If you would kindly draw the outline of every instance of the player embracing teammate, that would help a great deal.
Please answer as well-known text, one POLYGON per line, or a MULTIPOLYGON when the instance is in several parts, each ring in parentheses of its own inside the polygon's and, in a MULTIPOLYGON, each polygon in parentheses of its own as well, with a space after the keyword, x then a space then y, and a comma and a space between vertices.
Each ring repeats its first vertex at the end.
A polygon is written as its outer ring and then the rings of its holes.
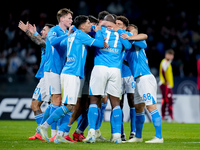
POLYGON ((144 116, 144 109, 145 105, 151 114, 153 123, 156 131, 156 137, 145 143, 163 143, 163 140, 161 130, 161 118, 157 109, 156 101, 157 84, 155 78, 150 71, 144 48, 148 47, 144 39, 144 34, 138 34, 138 28, 134 25, 129 25, 127 31, 118 27, 116 23, 116 16, 112 14, 109 14, 105 16, 100 26, 91 27, 91 23, 88 17, 83 15, 77 16, 73 22, 74 26, 72 26, 72 18, 73 12, 65 8, 58 11, 57 17, 58 21, 58 25, 50 29, 47 35, 44 70, 44 78, 47 95, 51 95, 51 105, 52 109, 49 113, 48 116, 37 129, 37 131, 45 141, 53 141, 56 143, 67 143, 76 142, 69 137, 69 131, 73 122, 81 114, 74 110, 75 110, 78 97, 81 95, 82 89, 81 82, 85 75, 85 63, 87 55, 87 48, 93 46, 94 53, 94 66, 90 77, 88 93, 89 93, 89 105, 86 126, 89 125, 88 134, 82 142, 91 143, 96 142, 96 126, 100 116, 102 115, 98 108, 103 96, 107 95, 111 103, 112 109, 110 120, 111 124, 111 142, 118 143, 122 143, 121 134, 122 118, 122 111, 120 107, 121 92, 121 72, 123 60, 122 57, 122 51, 125 49, 126 60, 136 83, 134 98, 134 103, 136 114, 135 124, 136 132, 128 142, 142 142, 142 131, 145 117, 144 116), (51 140, 48 136, 47 128, 51 125, 56 131, 58 125, 58 132, 53 134, 51 140), (92 31, 94 32, 94 38, 87 34, 92 31), (127 35, 127 32, 132 33, 127 35))

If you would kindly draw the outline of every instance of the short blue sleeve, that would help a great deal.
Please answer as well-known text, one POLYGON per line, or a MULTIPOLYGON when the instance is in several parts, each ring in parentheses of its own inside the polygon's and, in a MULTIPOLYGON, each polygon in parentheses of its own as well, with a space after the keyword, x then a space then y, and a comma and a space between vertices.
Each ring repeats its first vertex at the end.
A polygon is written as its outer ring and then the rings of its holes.
POLYGON ((142 41, 132 41, 131 43, 136 46, 141 47, 139 48, 143 49, 147 48, 147 44, 145 40, 140 40, 142 41))
POLYGON ((90 46, 92 46, 93 43, 95 39, 91 37, 87 34, 83 32, 79 34, 79 37, 83 44, 90 46))

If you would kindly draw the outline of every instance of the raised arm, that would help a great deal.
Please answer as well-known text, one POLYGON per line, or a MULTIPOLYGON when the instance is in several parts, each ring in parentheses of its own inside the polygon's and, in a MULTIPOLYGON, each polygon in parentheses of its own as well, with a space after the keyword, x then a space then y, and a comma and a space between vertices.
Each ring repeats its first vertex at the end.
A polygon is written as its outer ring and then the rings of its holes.
MULTIPOLYGON (((29 38, 36 44, 42 47, 46 48, 46 43, 45 42, 37 32, 33 33, 32 34, 33 30, 32 31, 30 30, 29 29, 30 24, 27 22, 25 25, 21 20, 18 25, 19 28, 26 33, 29 38)), ((36 29, 35 30, 36 32, 36 29)))
POLYGON ((33 27, 31 24, 28 24, 28 31, 30 32, 25 33, 30 36, 31 40, 35 42, 36 44, 41 46, 42 47, 46 48, 46 44, 44 40, 42 38, 40 34, 36 31, 36 27, 34 23, 33 27))
POLYGON ((131 44, 132 44, 139 47, 143 49, 147 47, 147 44, 145 40, 146 39, 149 37, 145 34, 141 34, 130 36, 129 37, 126 33, 122 33, 121 36, 122 39, 126 39, 130 40, 131 44))

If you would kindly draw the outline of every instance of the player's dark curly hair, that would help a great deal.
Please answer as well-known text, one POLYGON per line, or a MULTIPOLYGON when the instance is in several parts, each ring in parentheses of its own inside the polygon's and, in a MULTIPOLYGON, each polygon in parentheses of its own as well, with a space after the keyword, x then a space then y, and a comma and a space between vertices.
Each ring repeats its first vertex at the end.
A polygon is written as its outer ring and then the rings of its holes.
POLYGON ((98 24, 99 22, 99 20, 93 16, 91 15, 88 16, 90 22, 93 23, 94 23, 98 24))
POLYGON ((80 25, 86 22, 88 18, 88 17, 84 15, 80 15, 78 16, 74 19, 74 23, 73 23, 76 28, 79 29, 80 25))
POLYGON ((47 26, 50 28, 54 27, 55 25, 47 23, 44 25, 47 26))
POLYGON ((99 20, 103 20, 105 16, 109 14, 109 12, 105 11, 101 11, 100 13, 99 11, 98 18, 99 20))
POLYGON ((117 20, 118 20, 122 21, 125 26, 128 27, 129 23, 128 17, 127 19, 125 16, 117 16, 117 20))

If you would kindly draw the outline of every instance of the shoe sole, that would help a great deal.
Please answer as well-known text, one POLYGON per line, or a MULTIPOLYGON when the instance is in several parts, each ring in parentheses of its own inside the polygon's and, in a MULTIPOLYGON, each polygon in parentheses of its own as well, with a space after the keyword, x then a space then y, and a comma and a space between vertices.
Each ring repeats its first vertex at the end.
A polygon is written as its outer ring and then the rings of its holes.
POLYGON ((143 140, 141 141, 127 141, 125 142, 132 143, 139 143, 143 142, 143 140))
POLYGON ((72 144, 73 142, 65 140, 67 141, 64 140, 62 141, 59 141, 57 138, 56 140, 55 138, 54 143, 68 143, 72 144))
POLYGON ((84 139, 75 137, 73 137, 73 140, 77 142, 78 141, 82 142, 84 139))
POLYGON ((82 141, 85 143, 95 143, 95 140, 90 138, 91 139, 85 140, 82 141))
POLYGON ((46 136, 43 132, 42 133, 40 129, 40 133, 42 137, 45 141, 46 142, 50 142, 49 138, 47 137, 46 136))

